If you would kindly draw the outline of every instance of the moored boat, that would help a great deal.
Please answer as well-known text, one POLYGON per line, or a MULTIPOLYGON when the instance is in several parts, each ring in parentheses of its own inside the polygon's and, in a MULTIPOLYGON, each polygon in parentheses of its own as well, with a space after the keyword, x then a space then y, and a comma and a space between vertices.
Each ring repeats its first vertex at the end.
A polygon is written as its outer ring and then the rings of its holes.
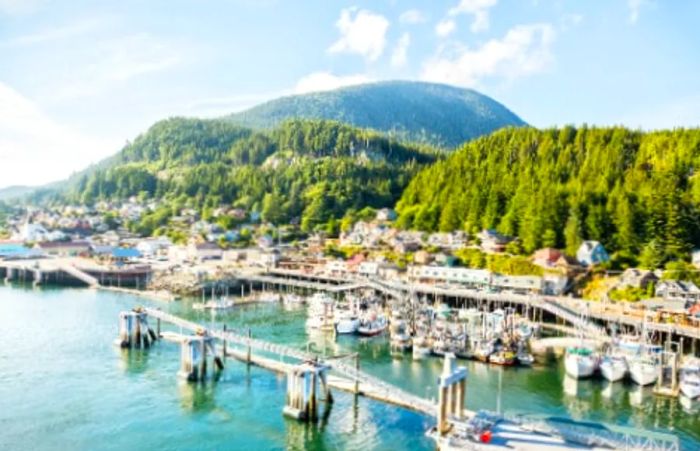
POLYGON ((516 361, 516 354, 512 351, 507 349, 503 349, 496 352, 489 356, 489 362, 493 364, 505 366, 510 366, 515 365, 516 361))
POLYGON ((576 346, 567 348, 565 358, 565 370, 568 375, 574 378, 586 378, 592 376, 598 365, 598 359, 596 354, 589 348, 580 346, 576 346))
POLYGON ((679 371, 679 388, 681 393, 690 400, 700 398, 700 362, 696 361, 692 361, 682 365, 679 371))
POLYGON ((606 355, 601 359, 599 367, 601 373, 604 378, 611 382, 621 381, 626 375, 628 371, 628 367, 626 359, 623 356, 612 353, 606 355))
POLYGON ((371 315, 375 317, 361 320, 360 324, 358 328, 357 333, 362 336, 375 336, 380 334, 384 332, 387 328, 388 324, 384 315, 371 315))

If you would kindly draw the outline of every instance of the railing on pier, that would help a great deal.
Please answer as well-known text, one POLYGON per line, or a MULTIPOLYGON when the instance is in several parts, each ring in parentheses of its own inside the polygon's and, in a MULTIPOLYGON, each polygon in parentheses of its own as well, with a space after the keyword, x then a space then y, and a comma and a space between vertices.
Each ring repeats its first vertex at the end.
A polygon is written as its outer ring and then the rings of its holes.
MULTIPOLYGON (((159 310, 150 308, 143 308, 147 315, 185 329, 206 334, 212 337, 256 350, 303 361, 315 361, 321 358, 317 355, 302 351, 289 346, 273 343, 228 331, 224 331, 207 328, 199 324, 159 310)), ((409 393, 382 380, 359 370, 355 367, 339 361, 333 361, 331 370, 360 385, 360 389, 364 391, 371 391, 375 395, 381 395, 397 404, 428 415, 435 415, 435 405, 428 400, 409 393)))

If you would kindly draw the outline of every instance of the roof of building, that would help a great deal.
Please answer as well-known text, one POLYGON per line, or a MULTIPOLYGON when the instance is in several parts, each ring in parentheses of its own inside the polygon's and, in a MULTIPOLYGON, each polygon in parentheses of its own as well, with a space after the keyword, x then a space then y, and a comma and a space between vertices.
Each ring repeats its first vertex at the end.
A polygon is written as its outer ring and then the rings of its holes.
POLYGON ((132 248, 116 248, 112 250, 112 258, 137 258, 141 257, 141 253, 138 249, 132 248))

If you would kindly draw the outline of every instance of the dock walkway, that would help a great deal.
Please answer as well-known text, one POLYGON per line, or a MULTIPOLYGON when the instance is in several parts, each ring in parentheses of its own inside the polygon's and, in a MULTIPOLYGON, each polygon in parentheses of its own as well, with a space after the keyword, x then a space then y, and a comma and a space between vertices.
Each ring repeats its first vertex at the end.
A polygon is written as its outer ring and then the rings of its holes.
MULTIPOLYGON (((343 378, 335 381, 339 388, 350 386, 354 387, 356 381, 359 385, 359 391, 367 396, 387 402, 415 411, 432 416, 436 415, 435 406, 431 401, 407 392, 380 379, 358 370, 353 366, 338 360, 331 360, 332 371, 343 378)), ((207 328, 199 324, 156 309, 146 308, 144 310, 149 316, 193 332, 205 333, 220 340, 254 350, 275 355, 281 358, 292 358, 300 362, 311 361, 318 361, 321 357, 288 346, 253 338, 233 332, 207 328)), ((280 360, 273 364, 267 361, 261 356, 255 356, 255 359, 267 368, 283 372, 284 362, 280 360)), ((242 357, 233 350, 228 350, 235 357, 242 357)))

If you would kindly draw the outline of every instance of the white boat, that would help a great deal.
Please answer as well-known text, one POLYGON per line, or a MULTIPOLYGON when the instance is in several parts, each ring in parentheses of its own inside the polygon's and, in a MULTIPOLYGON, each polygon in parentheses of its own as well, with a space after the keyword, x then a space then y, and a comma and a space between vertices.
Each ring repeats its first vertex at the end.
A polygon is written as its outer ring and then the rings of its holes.
POLYGON ((680 367, 679 374, 679 388, 681 393, 690 400, 693 400, 700 397, 700 362, 689 362, 680 367))
POLYGON ((431 348, 429 340, 423 335, 419 335, 413 338, 412 348, 412 352, 413 360, 422 360, 427 357, 431 355, 431 348))
POLYGON ((300 296, 296 294, 287 294, 283 296, 283 303, 287 305, 302 305, 306 302, 304 297, 300 296))
POLYGON ((628 361, 630 378, 637 384, 641 386, 650 385, 657 381, 661 364, 659 359, 659 355, 662 351, 662 347, 649 345, 641 345, 638 355, 631 357, 628 361))
POLYGON ((360 325, 360 320, 353 312, 345 311, 336 316, 337 320, 335 325, 337 334, 353 334, 357 332, 360 325))
POLYGON ((612 353, 603 357, 600 362, 599 368, 602 375, 605 379, 611 382, 621 381, 626 375, 628 371, 628 367, 626 359, 623 356, 612 353))
POLYGON ((629 361, 629 371, 630 377, 637 385, 644 386, 652 384, 657 381, 659 370, 659 366, 655 359, 648 356, 638 356, 629 361))
POLYGON ((218 300, 212 300, 205 302, 193 304, 193 308, 197 310, 225 310, 234 307, 234 302, 223 298, 218 300))
POLYGON ((362 320, 358 329, 358 334, 365 336, 374 336, 378 335, 382 333, 387 329, 388 323, 384 315, 372 315, 368 318, 362 320))
POLYGON ((598 366, 598 357, 591 349, 584 347, 571 347, 566 350, 565 361, 565 370, 568 375, 574 378, 584 378, 592 376, 598 366))

